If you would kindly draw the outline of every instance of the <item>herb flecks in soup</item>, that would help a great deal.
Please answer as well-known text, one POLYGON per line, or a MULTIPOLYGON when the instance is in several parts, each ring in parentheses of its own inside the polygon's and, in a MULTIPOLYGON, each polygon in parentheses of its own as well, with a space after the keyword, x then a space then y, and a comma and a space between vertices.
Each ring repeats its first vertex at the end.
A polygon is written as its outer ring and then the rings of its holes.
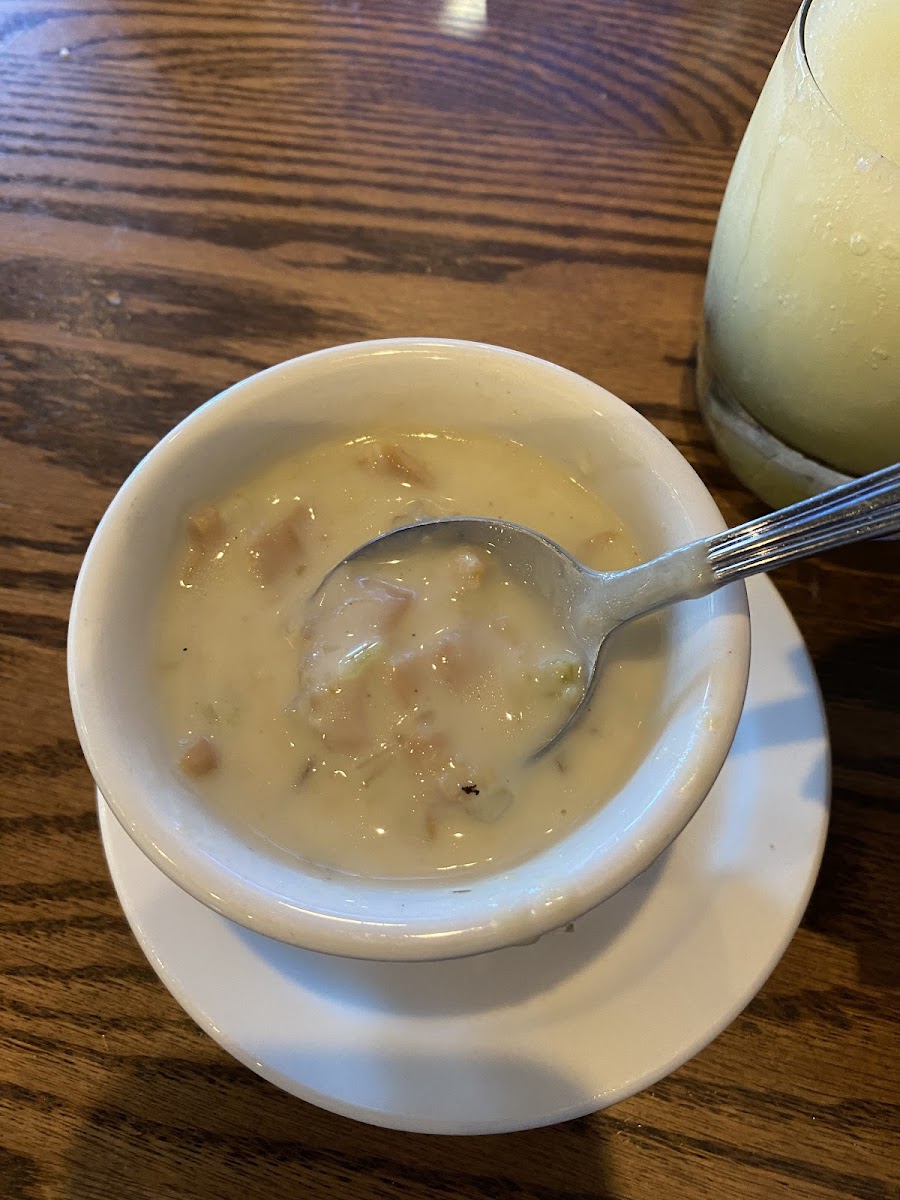
POLYGON ((161 697, 173 744, 173 760, 201 796, 250 836, 327 867, 380 876, 410 876, 511 865, 559 836, 622 787, 647 748, 648 723, 660 685, 659 627, 654 618, 618 635, 587 717, 553 756, 529 765, 527 756, 555 732, 581 697, 583 669, 544 603, 522 583, 508 578, 485 549, 427 547, 403 558, 346 565, 313 597, 324 576, 353 548, 400 523, 446 515, 495 515, 541 529, 598 569, 632 566, 638 555, 616 515, 559 465, 510 440, 430 434, 326 443, 267 468, 235 492, 190 515, 163 599, 158 652, 161 697))

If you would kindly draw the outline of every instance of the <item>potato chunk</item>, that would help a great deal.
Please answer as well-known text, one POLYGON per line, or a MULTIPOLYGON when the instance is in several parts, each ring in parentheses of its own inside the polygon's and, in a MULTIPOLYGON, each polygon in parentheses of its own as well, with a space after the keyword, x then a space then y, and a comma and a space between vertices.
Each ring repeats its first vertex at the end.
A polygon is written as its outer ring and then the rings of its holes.
POLYGON ((431 473, 423 463, 397 444, 380 442, 372 442, 365 445, 363 461, 384 473, 393 475, 408 483, 422 487, 431 487, 433 483, 431 473))
POLYGON ((354 622, 359 618, 361 622, 357 628, 359 633, 384 634, 394 632, 416 597, 413 591, 393 582, 369 577, 361 577, 356 580, 356 590, 349 594, 336 611, 343 615, 351 605, 363 605, 354 614, 354 622))
POLYGON ((223 517, 218 509, 212 506, 206 506, 190 514, 187 519, 187 526, 189 538, 192 544, 197 543, 209 543, 220 539, 224 536, 225 528, 223 517))
POLYGON ((186 520, 187 538, 187 553, 183 570, 183 579, 190 580, 200 568, 210 561, 225 540, 226 534, 225 522, 220 511, 212 506, 205 506, 189 514, 186 520))
POLYGON ((182 751, 178 761, 179 766, 183 773, 192 778, 201 778, 213 772, 219 766, 219 758, 217 750, 210 737, 206 736, 191 737, 180 742, 182 751))
POLYGON ((306 530, 309 520, 308 509, 298 505, 280 520, 258 532, 248 545, 253 568, 263 584, 271 584, 291 570, 301 570, 305 565, 306 541, 306 530))
POLYGON ((482 585, 490 566, 490 560, 487 554, 482 551, 472 548, 466 548, 454 554, 447 565, 450 575, 459 590, 467 591, 475 589, 482 585))

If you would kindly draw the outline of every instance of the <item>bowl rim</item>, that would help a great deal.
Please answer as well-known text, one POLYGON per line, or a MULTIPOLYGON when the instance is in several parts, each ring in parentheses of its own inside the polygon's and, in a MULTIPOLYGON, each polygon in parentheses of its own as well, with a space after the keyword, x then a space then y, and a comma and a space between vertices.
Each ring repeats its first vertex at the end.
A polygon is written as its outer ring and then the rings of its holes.
MULTIPOLYGON (((678 836, 707 796, 727 756, 742 709, 749 672, 749 616, 743 583, 709 595, 710 613, 735 618, 723 624, 721 669, 710 673, 708 687, 718 699, 720 718, 679 766, 679 800, 665 826, 655 828, 638 844, 623 848, 618 868, 600 880, 575 877, 551 913, 525 912, 519 904, 462 929, 443 924, 439 932, 424 926, 412 930, 404 921, 388 932, 380 921, 367 928, 364 917, 347 924, 296 905, 287 911, 270 888, 252 879, 236 878, 223 863, 188 846, 172 829, 150 828, 134 818, 140 806, 125 789, 110 786, 114 748, 103 744, 84 699, 85 657, 81 632, 95 592, 109 534, 140 493, 140 470, 151 455, 158 463, 174 441, 204 421, 211 406, 238 402, 274 377, 315 370, 316 366, 400 352, 427 357, 486 356, 505 368, 544 372, 561 384, 587 392, 641 439, 665 465, 664 480, 668 488, 687 494, 693 523, 709 535, 725 527, 718 507, 692 467, 671 442, 642 415, 600 385, 555 363, 503 347, 455 339, 408 337, 348 343, 296 356, 242 379, 205 402, 170 430, 133 470, 112 499, 96 529, 81 566, 71 604, 67 648, 68 684, 77 733, 94 780, 121 825, 146 856, 194 898, 248 929, 311 950, 349 957, 405 961, 460 957, 527 941, 567 924, 612 895, 650 866, 678 836)), ((578 825, 561 839, 567 842, 578 834, 578 825)))

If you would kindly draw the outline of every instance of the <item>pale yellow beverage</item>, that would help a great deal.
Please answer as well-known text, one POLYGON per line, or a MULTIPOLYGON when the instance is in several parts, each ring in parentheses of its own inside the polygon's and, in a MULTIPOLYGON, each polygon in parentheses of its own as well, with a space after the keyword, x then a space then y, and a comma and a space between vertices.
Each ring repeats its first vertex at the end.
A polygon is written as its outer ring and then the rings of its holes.
MULTIPOLYGON (((776 503, 790 498, 791 480, 779 477, 778 441, 837 472, 860 475, 900 458, 900 0, 807 0, 784 43, 760 97, 736 159, 721 210, 710 259, 699 380, 701 402, 722 450, 745 481, 776 503), (756 443, 743 414, 774 436, 776 449, 756 443)), ((798 493, 834 480, 813 471, 813 482, 793 480, 798 493)))

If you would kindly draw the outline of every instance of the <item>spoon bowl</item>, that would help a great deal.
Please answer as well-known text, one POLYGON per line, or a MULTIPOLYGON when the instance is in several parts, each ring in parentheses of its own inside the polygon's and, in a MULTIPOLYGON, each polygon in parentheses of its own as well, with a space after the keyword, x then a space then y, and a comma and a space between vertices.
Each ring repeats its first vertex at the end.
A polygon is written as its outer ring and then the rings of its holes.
POLYGON ((698 598, 725 585, 823 551, 900 530, 900 467, 899 463, 717 535, 688 544, 628 570, 602 573, 588 568, 552 539, 521 525, 496 518, 452 517, 423 521, 393 529, 356 548, 327 575, 311 600, 316 602, 335 573, 364 562, 393 563, 426 549, 478 548, 488 554, 507 577, 533 590, 545 601, 582 662, 584 684, 581 698, 562 726, 531 757, 537 759, 556 746, 585 712, 598 682, 602 649, 609 635, 619 626, 677 601, 698 598))

